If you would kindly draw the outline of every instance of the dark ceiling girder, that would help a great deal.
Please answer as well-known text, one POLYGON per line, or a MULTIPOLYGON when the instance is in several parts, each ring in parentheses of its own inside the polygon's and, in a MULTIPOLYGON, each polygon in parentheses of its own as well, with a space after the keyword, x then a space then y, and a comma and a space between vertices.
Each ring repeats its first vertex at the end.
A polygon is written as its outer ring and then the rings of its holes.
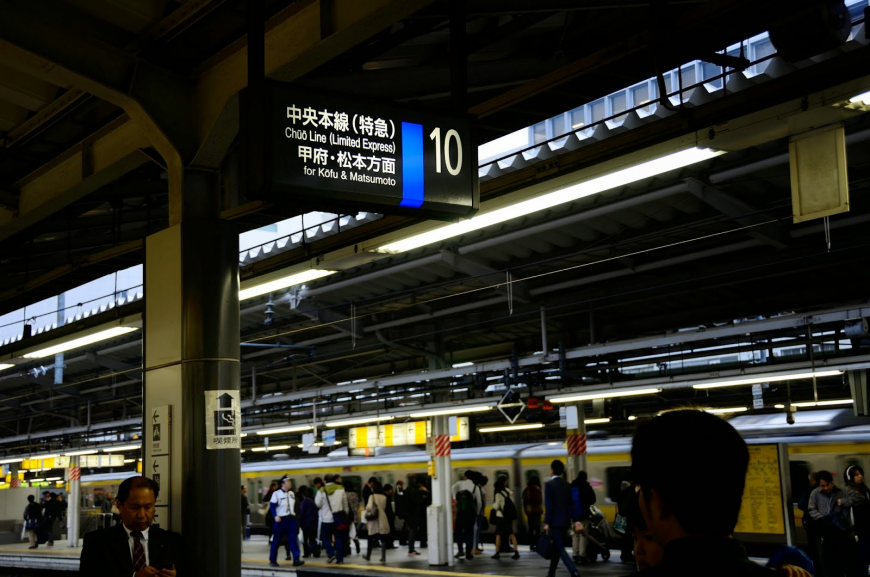
POLYGON ((470 257, 461 255, 449 250, 442 250, 440 254, 443 262, 456 271, 467 275, 475 280, 492 284, 501 283, 495 287, 495 291, 505 295, 512 294, 514 300, 523 303, 528 303, 533 299, 519 283, 514 283, 514 287, 507 287, 506 283, 508 271, 495 269, 485 263, 480 262, 470 257))
POLYGON ((96 352, 87 352, 86 355, 89 361, 100 366, 111 369, 118 372, 123 372, 127 378, 138 381, 142 381, 141 372, 141 366, 135 366, 112 358, 98 351, 96 352))
POLYGON ((788 234, 778 222, 772 222, 770 217, 748 203, 718 188, 694 178, 689 178, 685 181, 689 191, 697 197, 720 212, 744 226, 753 227, 746 234, 776 248, 785 248, 787 244, 788 234))
MULTIPOLYGON (((197 148, 193 109, 193 84, 187 79, 168 72, 123 50, 70 28, 51 12, 39 10, 32 3, 19 0, 8 0, 3 7, 4 14, 0 21, 0 39, 43 59, 50 61, 62 69, 60 73, 69 82, 71 74, 80 84, 77 88, 93 93, 110 101, 114 100, 108 93, 115 93, 141 105, 144 112, 185 158, 192 158, 197 148)), ((121 102, 114 102, 132 114, 121 102)), ((44 72, 50 75, 56 72, 49 70, 44 72)))

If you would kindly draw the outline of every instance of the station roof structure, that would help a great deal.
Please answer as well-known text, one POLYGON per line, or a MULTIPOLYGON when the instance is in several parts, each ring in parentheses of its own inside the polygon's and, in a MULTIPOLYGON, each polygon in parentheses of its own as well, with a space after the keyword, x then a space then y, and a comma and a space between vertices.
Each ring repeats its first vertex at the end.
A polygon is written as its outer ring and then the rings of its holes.
MULTIPOLYGON (((367 0, 266 0, 266 75, 304 89, 392 101, 436 111, 464 111, 473 117, 480 146, 519 134, 525 141, 480 160, 482 214, 691 148, 717 151, 694 162, 654 172, 507 219, 400 250, 379 250, 434 228, 411 218, 352 212, 239 253, 243 290, 316 268, 330 273, 242 300, 240 335, 245 426, 251 430, 323 417, 390 412, 408 415, 421 406, 494 403, 511 384, 525 397, 646 384, 663 389, 655 395, 590 404, 590 415, 620 419, 654 413, 662 403, 752 407, 749 388, 695 389, 690 385, 737 375, 838 371, 836 376, 795 380, 793 401, 849 399, 842 371, 865 368, 866 329, 845 331, 866 315, 868 196, 870 121, 852 97, 870 91, 870 62, 861 3, 851 2, 853 30, 845 44, 811 58, 790 62, 758 38, 813 2, 692 0, 671 2, 367 0), (804 113, 817 123, 843 122, 846 134, 851 211, 829 219, 792 224, 787 117, 804 113), (450 77, 458 62, 467 62, 461 80, 450 77), (464 31, 451 30, 451 16, 465 22, 464 31), (451 34, 462 39, 462 50, 451 50, 451 34)), ((173 204, 164 156, 170 141, 188 164, 220 172, 223 217, 237 222, 242 233, 302 214, 298 207, 247 199, 238 182, 238 93, 246 84, 246 1, 51 0, 39 4, 9 0, 0 14, 0 316, 143 262, 144 238, 169 226, 173 204)), ((48 452, 52 445, 134 434, 141 411, 141 315, 144 297, 134 291, 105 307, 0 346, 0 361, 15 365, 0 373, 0 452, 48 452), (67 352, 62 382, 56 384, 51 359, 21 359, 23 351, 120 325, 138 329, 67 352)), ((764 391, 768 407, 785 399, 785 386, 771 382, 764 391)), ((529 411, 523 417, 552 424, 559 415, 529 411)))

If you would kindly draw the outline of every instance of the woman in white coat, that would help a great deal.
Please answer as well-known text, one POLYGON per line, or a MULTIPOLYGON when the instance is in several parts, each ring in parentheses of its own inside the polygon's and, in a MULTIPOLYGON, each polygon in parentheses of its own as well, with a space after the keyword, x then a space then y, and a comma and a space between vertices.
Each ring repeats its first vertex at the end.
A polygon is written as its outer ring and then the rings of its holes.
POLYGON ((390 527, 386 513, 387 503, 387 498, 383 492, 383 488, 380 482, 375 481, 372 492, 365 506, 365 517, 367 521, 368 543, 367 551, 363 558, 370 561, 372 550, 376 543, 380 541, 381 545, 381 562, 386 562, 386 541, 390 535, 390 527))

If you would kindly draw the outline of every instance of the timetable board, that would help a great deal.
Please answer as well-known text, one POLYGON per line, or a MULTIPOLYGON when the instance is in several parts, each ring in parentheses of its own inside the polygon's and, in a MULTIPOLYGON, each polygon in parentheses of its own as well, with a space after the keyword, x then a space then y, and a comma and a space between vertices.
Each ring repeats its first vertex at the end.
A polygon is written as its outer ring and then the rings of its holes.
POLYGON ((740 513, 735 533, 746 533, 776 535, 786 534, 781 479, 781 466, 777 445, 769 444, 767 445, 748 445, 750 457, 740 513))

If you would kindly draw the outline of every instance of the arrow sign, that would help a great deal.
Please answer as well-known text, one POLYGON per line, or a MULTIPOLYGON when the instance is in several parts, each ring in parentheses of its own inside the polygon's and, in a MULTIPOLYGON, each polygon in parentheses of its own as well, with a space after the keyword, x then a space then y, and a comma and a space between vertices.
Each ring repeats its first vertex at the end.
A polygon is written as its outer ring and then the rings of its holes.
POLYGON ((157 460, 154 460, 152 467, 155 472, 157 472, 159 469, 159 465, 157 460))
POLYGON ((159 416, 158 412, 156 409, 153 413, 152 417, 152 421, 153 423, 157 423, 159 416))

